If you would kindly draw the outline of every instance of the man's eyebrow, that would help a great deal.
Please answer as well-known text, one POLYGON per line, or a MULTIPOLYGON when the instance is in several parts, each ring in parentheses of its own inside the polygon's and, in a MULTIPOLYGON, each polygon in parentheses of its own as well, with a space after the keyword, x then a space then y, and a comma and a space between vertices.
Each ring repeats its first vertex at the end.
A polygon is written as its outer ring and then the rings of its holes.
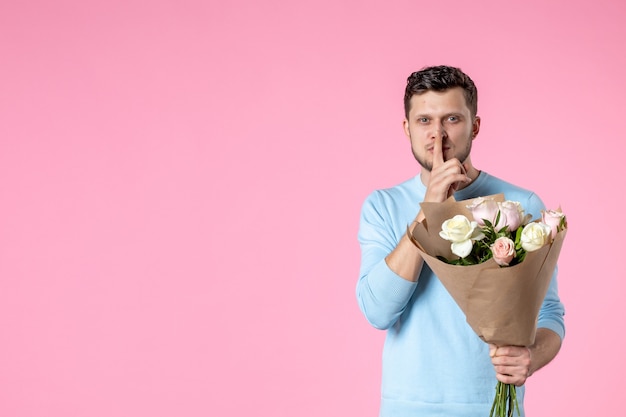
MULTIPOLYGON (((447 117, 452 116, 463 117, 463 113, 459 111, 452 111, 443 114, 442 117, 447 117)), ((432 114, 428 113, 420 113, 414 115, 414 118, 420 118, 425 117, 429 118, 433 117, 432 114)))

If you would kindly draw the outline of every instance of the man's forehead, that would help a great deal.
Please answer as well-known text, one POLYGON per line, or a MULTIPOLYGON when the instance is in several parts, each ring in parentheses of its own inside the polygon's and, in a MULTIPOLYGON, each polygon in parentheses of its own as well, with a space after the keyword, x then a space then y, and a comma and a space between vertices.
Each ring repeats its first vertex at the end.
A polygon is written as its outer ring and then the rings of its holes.
POLYGON ((444 91, 439 91, 429 90, 419 94, 414 94, 411 98, 411 113, 422 112, 451 112, 464 113, 469 111, 465 97, 461 88, 457 91, 451 89, 444 91))

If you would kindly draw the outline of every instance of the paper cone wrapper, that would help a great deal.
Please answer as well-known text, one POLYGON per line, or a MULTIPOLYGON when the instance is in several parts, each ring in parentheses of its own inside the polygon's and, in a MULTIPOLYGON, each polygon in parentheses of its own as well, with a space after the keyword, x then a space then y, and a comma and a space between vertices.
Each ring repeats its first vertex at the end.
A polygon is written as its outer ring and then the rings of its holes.
MULTIPOLYGON (((457 202, 452 197, 443 203, 421 203, 426 220, 416 226, 412 235, 426 263, 436 275, 464 313, 468 323, 480 338, 486 342, 501 346, 508 345, 529 346, 534 343, 539 312, 554 272, 567 230, 560 231, 551 244, 547 245, 536 251, 528 252, 522 263, 509 267, 501 267, 492 259, 480 264, 467 266, 452 265, 437 259, 437 255, 449 259, 459 258, 452 254, 449 242, 439 236, 442 223, 457 214, 463 214, 472 220, 472 215, 466 207, 472 200, 457 202)), ((488 196, 502 202, 503 195, 488 196)))

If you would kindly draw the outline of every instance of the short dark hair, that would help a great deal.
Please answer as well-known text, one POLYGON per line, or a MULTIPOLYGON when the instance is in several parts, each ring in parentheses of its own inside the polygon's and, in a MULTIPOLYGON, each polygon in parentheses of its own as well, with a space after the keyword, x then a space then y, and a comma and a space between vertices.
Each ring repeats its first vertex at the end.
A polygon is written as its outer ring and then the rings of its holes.
POLYGON ((411 105, 410 101, 413 95, 418 95, 430 90, 442 92, 452 88, 459 87, 463 88, 467 105, 473 117, 477 115, 477 89, 472 79, 458 68, 447 66, 431 66, 412 73, 408 78, 404 98, 404 105, 405 115, 408 119, 411 105))

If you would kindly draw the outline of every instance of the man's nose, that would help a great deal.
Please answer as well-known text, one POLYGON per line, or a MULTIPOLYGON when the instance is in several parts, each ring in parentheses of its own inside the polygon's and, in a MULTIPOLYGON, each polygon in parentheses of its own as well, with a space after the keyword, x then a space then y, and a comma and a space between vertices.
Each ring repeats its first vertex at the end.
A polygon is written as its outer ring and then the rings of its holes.
POLYGON ((443 126, 442 125, 438 125, 434 127, 432 132, 431 133, 431 139, 436 139, 440 138, 443 139, 447 138, 447 133, 443 126))

